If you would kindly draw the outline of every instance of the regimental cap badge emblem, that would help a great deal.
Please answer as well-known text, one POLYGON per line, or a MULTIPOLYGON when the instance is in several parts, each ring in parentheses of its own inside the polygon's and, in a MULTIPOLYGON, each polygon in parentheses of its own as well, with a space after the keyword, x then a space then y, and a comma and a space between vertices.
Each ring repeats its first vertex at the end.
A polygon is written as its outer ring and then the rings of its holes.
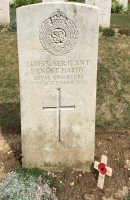
POLYGON ((75 24, 69 19, 68 19, 66 15, 58 9, 56 12, 52 13, 52 15, 47 19, 43 22, 42 22, 40 30, 39 35, 40 42, 45 50, 49 53, 56 56, 62 56, 70 52, 75 46, 77 42, 78 38, 78 32, 75 24))

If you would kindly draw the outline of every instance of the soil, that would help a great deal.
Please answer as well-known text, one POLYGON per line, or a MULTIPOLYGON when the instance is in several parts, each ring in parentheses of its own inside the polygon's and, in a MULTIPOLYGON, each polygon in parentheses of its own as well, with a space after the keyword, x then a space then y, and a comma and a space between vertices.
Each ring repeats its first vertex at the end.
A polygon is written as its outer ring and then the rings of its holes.
MULTIPOLYGON (((120 130, 100 129, 96 129, 96 139, 95 160, 100 161, 102 155, 106 155, 108 158, 108 166, 113 169, 113 173, 112 177, 105 176, 105 183, 103 191, 97 187, 98 171, 94 170, 92 165, 92 170, 90 173, 82 172, 75 172, 71 170, 67 170, 63 172, 54 173, 52 172, 44 172, 47 174, 51 175, 55 177, 53 187, 55 187, 57 192, 58 200, 100 200, 111 199, 124 200, 128 196, 130 196, 130 170, 128 170, 128 165, 126 164, 127 160, 130 160, 130 130, 126 130, 124 129, 120 130)), ((7 128, 2 127, 0 133, 0 181, 2 181, 5 176, 12 171, 17 167, 21 165, 21 138, 20 133, 18 133, 17 129, 7 128)))

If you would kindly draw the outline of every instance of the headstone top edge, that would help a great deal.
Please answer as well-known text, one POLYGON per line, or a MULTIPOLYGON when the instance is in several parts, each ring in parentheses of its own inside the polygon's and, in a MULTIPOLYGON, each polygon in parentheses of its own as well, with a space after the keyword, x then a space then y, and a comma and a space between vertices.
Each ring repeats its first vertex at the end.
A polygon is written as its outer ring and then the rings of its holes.
POLYGON ((58 1, 54 2, 46 2, 35 4, 23 6, 17 8, 16 11, 18 12, 24 9, 32 8, 37 7, 41 7, 41 5, 55 5, 53 4, 57 5, 55 4, 61 5, 59 4, 64 5, 71 5, 72 7, 72 5, 76 6, 80 5, 81 7, 85 7, 94 9, 96 12, 96 10, 99 11, 99 8, 96 6, 91 5, 77 2, 76 3, 74 2, 59 2, 61 1, 57 2, 58 1))

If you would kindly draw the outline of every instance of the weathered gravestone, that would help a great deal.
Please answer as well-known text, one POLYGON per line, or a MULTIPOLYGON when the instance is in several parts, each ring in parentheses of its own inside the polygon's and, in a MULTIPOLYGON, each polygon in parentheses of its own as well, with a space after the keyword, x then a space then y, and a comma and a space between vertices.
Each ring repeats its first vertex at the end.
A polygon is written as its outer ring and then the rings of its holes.
POLYGON ((128 0, 118 0, 119 3, 123 5, 126 10, 128 7, 128 0))
POLYGON ((84 4, 68 3, 47 3, 39 4, 23 7, 17 9, 18 42, 19 54, 20 82, 21 100, 21 112, 22 142, 23 166, 28 167, 37 167, 54 170, 62 170, 68 167, 78 170, 83 170, 88 171, 94 159, 95 133, 95 115, 96 93, 97 56, 98 50, 98 9, 84 4))
POLYGON ((91 5, 95 6, 99 8, 99 24, 103 27, 105 28, 110 27, 111 13, 111 4, 112 4, 111 0, 85 0, 85 3, 91 5))
POLYGON ((5 25, 9 24, 10 22, 10 13, 9 4, 9 0, 0 0, 0 24, 5 25))

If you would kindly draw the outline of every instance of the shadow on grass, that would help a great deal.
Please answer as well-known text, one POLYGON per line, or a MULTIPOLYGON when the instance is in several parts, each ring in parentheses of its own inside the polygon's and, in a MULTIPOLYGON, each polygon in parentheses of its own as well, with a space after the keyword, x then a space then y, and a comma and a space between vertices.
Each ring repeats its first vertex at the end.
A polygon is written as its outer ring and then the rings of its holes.
MULTIPOLYGON (((0 128, 1 126, 0 134, 1 140, 4 139, 9 146, 15 158, 16 162, 19 162, 21 165, 21 136, 20 113, 20 107, 19 103, 7 103, 5 104, 1 104, 0 107, 0 128)), ((2 151, 4 152, 4 149, 2 151)), ((5 153, 9 153, 7 152, 5 152, 5 153)))
POLYGON ((1 104, 0 107, 0 125, 8 128, 12 128, 16 130, 17 133, 20 133, 20 125, 21 127, 20 122, 20 104, 18 103, 4 103, 6 104, 1 104))

